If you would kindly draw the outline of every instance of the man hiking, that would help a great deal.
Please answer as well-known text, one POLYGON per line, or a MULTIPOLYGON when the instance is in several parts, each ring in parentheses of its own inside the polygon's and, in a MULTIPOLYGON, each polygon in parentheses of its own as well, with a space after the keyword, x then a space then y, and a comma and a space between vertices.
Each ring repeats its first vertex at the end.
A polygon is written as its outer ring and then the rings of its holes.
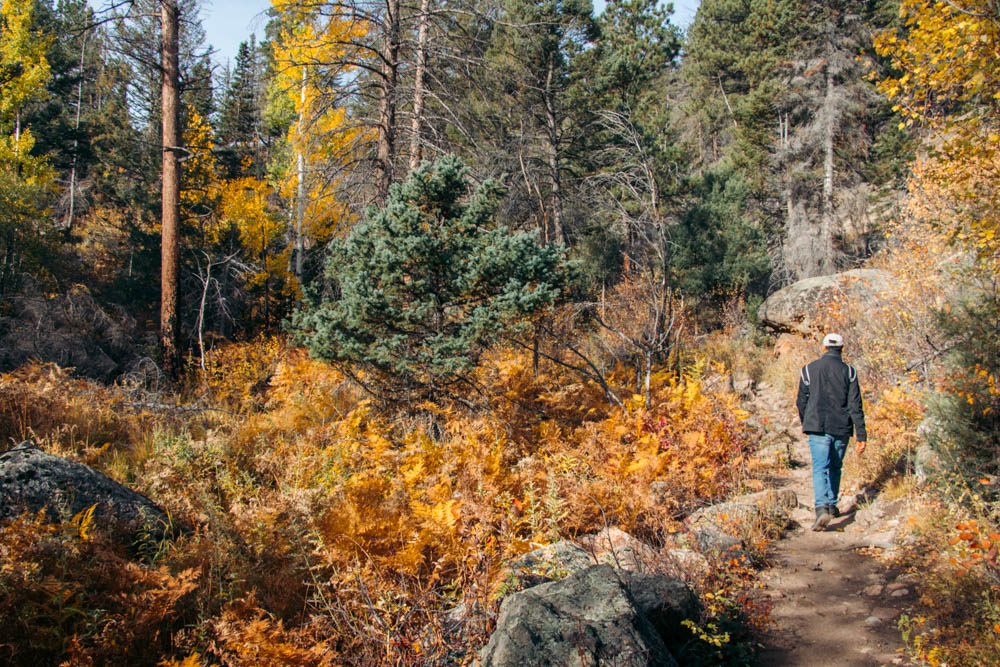
POLYGON ((843 336, 832 332, 824 337, 825 355, 800 369, 798 393, 796 403, 803 430, 808 436, 811 454, 816 518, 811 530, 823 531, 832 518, 839 516, 838 503, 843 459, 852 433, 856 435, 858 455, 864 452, 867 439, 861 393, 856 370, 842 360, 843 336))

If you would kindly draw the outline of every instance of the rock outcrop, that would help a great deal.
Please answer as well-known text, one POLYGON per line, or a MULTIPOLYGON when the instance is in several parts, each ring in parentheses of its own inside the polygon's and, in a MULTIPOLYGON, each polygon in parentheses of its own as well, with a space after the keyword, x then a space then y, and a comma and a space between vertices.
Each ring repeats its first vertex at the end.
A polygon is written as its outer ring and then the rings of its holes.
MULTIPOLYGON (((562 580, 539 585, 511 595, 502 602, 496 630, 480 654, 484 667, 532 665, 574 665, 611 664, 622 667, 669 666, 677 665, 653 624, 639 607, 626 582, 614 568, 606 565, 589 567, 562 580)), ((640 588, 650 588, 649 582, 642 581, 635 584, 640 588)))
POLYGON ((788 510, 799 506, 796 494, 790 490, 768 490, 743 496, 699 510, 685 520, 702 551, 715 552, 727 558, 737 558, 743 555, 743 537, 749 533, 758 532, 768 533, 784 529, 789 523, 788 510))
POLYGON ((129 539, 141 534, 159 539, 164 535, 170 523, 166 513, 146 497, 112 480, 88 466, 51 455, 26 441, 0 456, 0 520, 10 519, 26 512, 37 512, 45 508, 47 516, 53 520, 65 520, 95 505, 94 522, 114 535, 129 539))
POLYGON ((633 599, 635 606, 652 624, 668 648, 682 645, 691 639, 691 631, 683 625, 683 620, 696 619, 699 613, 699 604, 697 598, 690 588, 680 580, 654 574, 625 573, 623 580, 633 599))
POLYGON ((137 356, 137 326, 135 321, 122 310, 103 309, 84 286, 75 286, 65 294, 55 297, 48 297, 39 285, 29 280, 22 286, 9 311, 0 313, 0 371, 9 371, 33 359, 55 363, 64 368, 72 367, 76 375, 107 382, 119 375, 137 356))
POLYGON ((795 332, 808 336, 818 332, 819 323, 815 321, 820 306, 839 296, 869 302, 877 300, 877 291, 888 283, 890 277, 882 271, 867 269, 857 269, 841 273, 805 279, 792 284, 774 293, 758 308, 757 315, 764 324, 778 331, 795 332))

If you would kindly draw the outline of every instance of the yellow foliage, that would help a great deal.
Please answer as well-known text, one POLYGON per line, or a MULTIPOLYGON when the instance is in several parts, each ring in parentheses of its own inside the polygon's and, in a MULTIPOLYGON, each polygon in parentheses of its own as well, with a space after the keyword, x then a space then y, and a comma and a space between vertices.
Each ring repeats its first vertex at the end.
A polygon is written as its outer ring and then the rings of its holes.
POLYGON ((121 445, 140 440, 151 424, 151 415, 137 411, 129 413, 126 396, 102 385, 72 378, 67 371, 52 364, 29 364, 9 373, 0 373, 0 442, 6 443, 33 440, 55 453, 93 463, 102 452, 106 442, 121 445))
POLYGON ((34 0, 3 0, 0 4, 0 70, 6 73, 0 81, 0 120, 9 121, 29 101, 44 94, 44 87, 51 75, 50 68, 45 55, 53 37, 43 35, 35 29, 34 0), (7 71, 14 75, 6 76, 7 71))
POLYGON ((250 176, 227 179, 219 179, 220 168, 214 152, 215 148, 210 123, 193 109, 188 109, 189 118, 184 137, 185 147, 192 154, 184 163, 184 175, 181 196, 185 221, 194 245, 209 251, 222 244, 228 254, 233 249, 225 241, 238 241, 244 258, 259 265, 259 270, 247 279, 250 287, 259 287, 270 279, 276 279, 276 290, 290 297, 295 291, 294 279, 288 272, 287 252, 275 253, 272 248, 282 239, 285 227, 268 203, 273 188, 266 182, 250 176))
POLYGON ((287 24, 273 50, 278 74, 276 83, 291 102, 298 118, 290 128, 287 139, 296 157, 282 175, 278 189, 287 201, 298 203, 300 178, 305 192, 302 233, 313 242, 323 244, 354 221, 348 208, 336 195, 342 176, 340 171, 351 159, 364 137, 364 131, 351 122, 344 106, 330 104, 330 84, 320 82, 338 81, 357 74, 347 64, 361 39, 368 31, 367 23, 361 19, 353 20, 337 15, 324 17, 298 3, 287 0, 271 0, 275 10, 286 18, 287 24))
POLYGON ((88 508, 82 510, 72 517, 70 523, 75 527, 76 531, 80 538, 85 540, 91 538, 93 527, 93 516, 98 504, 96 503, 88 508))
POLYGON ((934 222, 978 255, 994 274, 1000 266, 1000 190, 995 185, 1000 177, 1000 108, 995 104, 1000 97, 1000 69, 997 64, 1000 47, 1000 17, 996 4, 985 0, 970 0, 959 6, 943 0, 904 0, 900 6, 901 27, 883 32, 874 41, 879 54, 890 57, 894 70, 901 73, 879 82, 879 89, 897 104, 894 108, 906 119, 905 125, 916 121, 932 131, 929 141, 933 156, 923 168, 925 183, 932 183, 946 196, 950 215, 940 217, 934 222))
POLYGON ((253 409, 261 404, 269 380, 286 350, 283 339, 276 337, 265 338, 261 336, 255 342, 232 344, 218 347, 205 354, 205 373, 198 373, 199 378, 203 379, 215 401, 237 411, 253 409))
MULTIPOLYGON (((192 531, 163 549, 163 571, 115 562, 108 574, 142 572, 148 585, 131 603, 153 609, 134 636, 149 637, 155 617, 169 625, 186 603, 195 606, 197 631, 160 626, 173 647, 155 658, 166 664, 305 664, 417 662, 444 654, 439 610, 463 598, 470 604, 493 605, 504 563, 541 544, 601 530, 608 524, 667 543, 677 529, 676 516, 736 489, 746 474, 751 437, 733 400, 705 390, 699 363, 684 378, 663 371, 652 375, 649 405, 639 396, 625 410, 609 407, 602 390, 553 366, 542 366, 536 378, 530 355, 503 349, 490 355, 477 380, 491 389, 492 410, 472 411, 455 404, 427 402, 408 412, 387 410, 366 399, 338 371, 270 338, 220 347, 208 354, 208 392, 200 399, 227 410, 188 421, 183 432, 164 417, 133 433, 134 457, 123 472, 192 531), (654 480, 667 490, 651 494, 654 480), (351 630, 368 627, 364 637, 351 630)), ((83 549, 101 545, 100 529, 82 512, 70 534, 83 549)), ((47 585, 66 588, 67 603, 80 601, 80 590, 63 573, 47 585)), ((11 548, 19 568, 31 566, 30 546, 11 548)), ((470 652, 485 640, 486 624, 466 637, 470 652)), ((74 652, 95 651, 91 635, 81 635, 74 652)), ((17 538, 0 534, 0 547, 29 539, 22 530, 17 538)), ((46 391, 61 396, 69 381, 61 378, 46 391)), ((26 413, 23 428, 31 430, 42 415, 26 413)), ((113 406, 112 390, 100 402, 113 406)))
POLYGON ((200 654, 195 653, 186 657, 182 660, 170 659, 159 662, 159 667, 205 667, 205 664, 202 660, 200 654))

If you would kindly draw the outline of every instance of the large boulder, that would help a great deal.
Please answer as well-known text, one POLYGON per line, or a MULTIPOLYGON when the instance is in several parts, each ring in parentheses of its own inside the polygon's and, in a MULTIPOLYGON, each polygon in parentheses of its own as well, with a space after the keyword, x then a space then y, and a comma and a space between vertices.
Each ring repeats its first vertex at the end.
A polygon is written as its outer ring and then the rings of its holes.
POLYGON ((47 517, 52 520, 65 520, 95 505, 94 522, 115 536, 130 539, 143 535, 157 539, 162 538, 170 524, 167 514, 146 497, 116 482, 87 466, 48 454, 26 440, 0 456, 0 520, 7 520, 28 512, 37 512, 45 508, 47 517))
POLYGON ((668 647, 679 647, 691 639, 691 631, 683 625, 683 621, 697 618, 700 610, 697 597, 685 583, 679 580, 660 575, 629 572, 624 572, 622 576, 636 607, 652 624, 661 638, 668 647))
POLYGON ((758 308, 758 316, 764 324, 778 331, 795 332, 808 336, 817 333, 821 324, 815 320, 822 306, 839 297, 870 302, 877 300, 877 292, 888 284, 889 276, 883 271, 867 269, 856 269, 841 273, 804 279, 775 292, 758 308))
POLYGON ((496 629, 480 655, 484 667, 535 665, 583 665, 606 664, 620 667, 673 666, 678 665, 652 624, 637 606, 633 596, 614 568, 597 564, 559 581, 542 584, 511 595, 502 603, 496 629))
POLYGON ((594 565, 591 555, 579 545, 570 541, 564 540, 540 547, 523 555, 509 564, 501 577, 502 585, 499 593, 505 595, 547 582, 561 579, 594 565))
POLYGON ((790 489, 772 489, 737 497, 731 500, 701 509, 691 514, 685 521, 702 551, 713 552, 728 558, 739 558, 745 555, 742 549, 744 537, 756 533, 776 533, 786 528, 790 521, 788 510, 798 507, 797 495, 790 489))

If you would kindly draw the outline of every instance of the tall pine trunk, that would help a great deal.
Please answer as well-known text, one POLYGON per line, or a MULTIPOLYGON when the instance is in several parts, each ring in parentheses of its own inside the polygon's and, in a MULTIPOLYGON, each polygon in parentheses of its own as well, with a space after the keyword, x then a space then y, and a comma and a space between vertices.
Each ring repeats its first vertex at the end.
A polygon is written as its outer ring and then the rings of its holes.
POLYGON ((552 243, 566 244, 566 240, 564 232, 562 216, 562 203, 561 180, 559 157, 559 129, 553 80, 555 73, 555 64, 550 60, 544 91, 544 100, 546 123, 546 130, 545 134, 547 159, 550 173, 551 189, 551 211, 552 233, 549 238, 552 243))
POLYGON ((823 144, 824 164, 823 168, 822 209, 816 249, 818 264, 816 271, 819 275, 828 274, 834 270, 832 236, 834 208, 833 204, 834 184, 834 146, 837 127, 837 106, 835 98, 834 76, 828 65, 825 69, 825 86, 824 109, 825 125, 823 129, 823 144))
POLYGON ((82 39, 79 68, 79 76, 74 124, 74 130, 73 153, 69 192, 69 205, 65 230, 66 237, 70 236, 74 222, 77 182, 77 175, 79 152, 79 132, 81 119, 86 45, 89 32, 84 32, 82 39))
POLYGON ((418 167, 422 159, 421 129, 424 100, 424 78, 427 56, 426 52, 428 40, 428 18, 430 0, 421 0, 415 61, 413 108, 409 167, 410 172, 418 167))
POLYGON ((179 208, 180 189, 177 151, 180 145, 179 130, 179 31, 178 9, 176 0, 161 0, 161 25, 162 33, 161 56, 162 82, 162 182, 161 253, 161 310, 160 337, 164 369, 171 377, 178 377, 180 361, 178 351, 178 302, 179 208))
POLYGON ((378 138, 375 171, 378 203, 384 203, 393 180, 393 170, 396 154, 396 100, 398 77, 400 38, 400 0, 386 0, 385 32, 381 71, 381 88, 379 100, 378 138))

